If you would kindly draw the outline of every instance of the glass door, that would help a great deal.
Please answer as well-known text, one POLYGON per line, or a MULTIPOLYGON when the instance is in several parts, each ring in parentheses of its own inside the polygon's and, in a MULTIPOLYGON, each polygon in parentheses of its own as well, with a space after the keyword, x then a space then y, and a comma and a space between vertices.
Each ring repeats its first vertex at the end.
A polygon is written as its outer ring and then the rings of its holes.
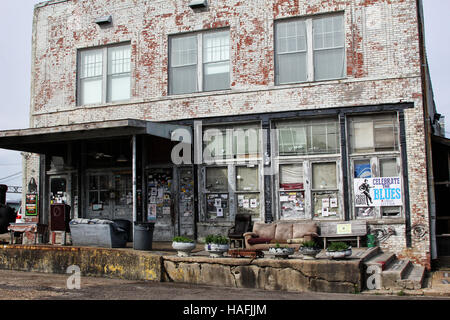
POLYGON ((92 173, 87 176, 88 189, 87 187, 87 199, 86 218, 91 219, 101 219, 114 220, 114 205, 113 201, 112 201, 114 197, 112 189, 112 181, 110 173, 92 173))

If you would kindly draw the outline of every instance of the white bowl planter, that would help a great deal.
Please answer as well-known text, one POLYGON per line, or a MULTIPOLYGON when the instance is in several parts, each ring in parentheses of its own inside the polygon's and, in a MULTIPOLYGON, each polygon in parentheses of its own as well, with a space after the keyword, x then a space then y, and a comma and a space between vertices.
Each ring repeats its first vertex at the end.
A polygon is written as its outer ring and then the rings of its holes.
POLYGON ((333 259, 341 259, 352 255, 352 251, 351 247, 346 250, 340 251, 327 251, 326 254, 329 257, 333 259))
POLYGON ((286 258, 294 253, 294 248, 280 248, 272 247, 270 248, 269 249, 269 253, 272 254, 276 257, 286 258))
POLYGON ((317 254, 320 253, 321 249, 317 248, 305 247, 300 247, 300 252, 302 253, 304 261, 305 260, 314 260, 317 254))
POLYGON ((205 244, 205 250, 210 253, 210 257, 214 258, 223 257, 223 254, 229 250, 229 244, 221 244, 207 243, 209 244, 205 244))
POLYGON ((188 257, 191 255, 191 251, 196 247, 196 243, 194 242, 190 243, 184 242, 174 242, 173 241, 172 246, 175 250, 177 250, 179 258, 180 257, 188 257))

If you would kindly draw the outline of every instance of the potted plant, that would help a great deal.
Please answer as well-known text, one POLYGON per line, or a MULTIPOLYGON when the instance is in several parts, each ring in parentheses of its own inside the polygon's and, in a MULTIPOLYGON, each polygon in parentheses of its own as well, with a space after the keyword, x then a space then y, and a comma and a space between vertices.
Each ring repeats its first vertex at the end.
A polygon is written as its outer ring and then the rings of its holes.
POLYGON ((179 236, 180 237, 177 237, 173 238, 172 247, 176 250, 177 250, 179 258, 180 257, 186 257, 190 256, 191 252, 196 246, 196 245, 195 241, 188 238, 179 236))
POLYGON ((344 258, 348 256, 351 256, 352 252, 352 250, 350 246, 343 242, 334 242, 327 248, 326 255, 328 256, 333 259, 333 258, 337 259, 342 258, 344 258))
POLYGON ((299 251, 302 253, 304 261, 305 260, 310 260, 315 259, 316 256, 321 250, 315 241, 306 241, 302 243, 299 251))
POLYGON ((218 235, 208 235, 205 239, 205 250, 210 253, 210 257, 216 258, 218 257, 222 257, 224 252, 227 252, 229 249, 229 239, 226 237, 218 235))
POLYGON ((286 258, 294 253, 294 248, 291 248, 286 245, 287 246, 281 247, 282 246, 278 243, 276 243, 275 247, 270 247, 269 249, 269 253, 274 255, 276 259, 277 258, 286 258))

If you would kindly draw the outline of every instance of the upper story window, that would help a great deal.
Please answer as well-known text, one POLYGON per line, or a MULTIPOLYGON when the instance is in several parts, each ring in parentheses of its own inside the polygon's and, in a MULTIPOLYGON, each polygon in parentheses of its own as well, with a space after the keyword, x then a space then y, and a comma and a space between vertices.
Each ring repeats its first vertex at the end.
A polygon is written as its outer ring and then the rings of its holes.
POLYGON ((229 31, 221 31, 207 32, 178 36, 174 36, 170 38, 169 88, 170 94, 182 94, 205 91, 210 91, 228 89, 230 86, 230 54, 229 31))
POLYGON ((276 47, 276 85, 310 81, 329 80, 343 78, 345 75, 345 43, 344 18, 342 14, 337 15, 330 15, 308 18, 283 21, 277 22, 275 31, 276 47))
POLYGON ((131 95, 131 49, 129 44, 125 45, 119 45, 95 49, 87 49, 79 52, 78 75, 78 105, 84 105, 97 104, 109 102, 115 102, 129 100, 131 95))

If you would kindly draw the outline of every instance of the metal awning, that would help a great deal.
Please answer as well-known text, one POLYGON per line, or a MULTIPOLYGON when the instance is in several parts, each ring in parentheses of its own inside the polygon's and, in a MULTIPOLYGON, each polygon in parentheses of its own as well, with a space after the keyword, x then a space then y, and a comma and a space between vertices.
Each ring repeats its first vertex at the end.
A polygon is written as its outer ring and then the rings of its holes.
POLYGON ((109 138, 140 135, 151 135, 175 141, 180 141, 178 135, 174 135, 175 130, 181 129, 186 130, 192 135, 192 129, 187 126, 153 122, 143 120, 129 119, 117 120, 65 125, 61 126, 35 128, 15 130, 0 131, 0 148, 12 150, 44 154, 48 149, 49 145, 58 144, 66 142, 95 139, 109 138))

